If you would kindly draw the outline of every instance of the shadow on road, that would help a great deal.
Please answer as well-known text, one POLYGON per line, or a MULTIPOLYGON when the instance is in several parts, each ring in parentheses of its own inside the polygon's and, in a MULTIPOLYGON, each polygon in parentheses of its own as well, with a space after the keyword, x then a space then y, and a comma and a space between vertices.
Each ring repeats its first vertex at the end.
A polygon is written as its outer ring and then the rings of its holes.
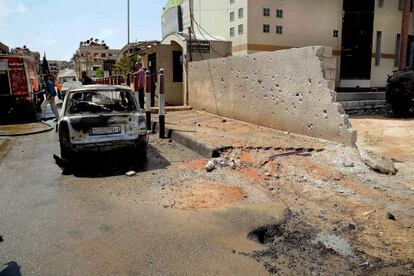
POLYGON ((147 152, 147 158, 145 159, 138 156, 133 156, 128 152, 95 153, 93 154, 84 155, 70 162, 65 162, 64 160, 60 160, 55 156, 55 162, 61 168, 64 175, 72 175, 83 178, 94 178, 124 175, 129 171, 142 172, 162 169, 167 167, 171 164, 168 160, 164 158, 158 150, 150 145, 148 145, 147 152))
POLYGON ((36 116, 32 115, 16 115, 2 114, 0 117, 0 125, 22 124, 26 124, 38 122, 36 116))
POLYGON ((7 267, 0 271, 0 276, 20 276, 22 275, 20 271, 20 267, 17 262, 13 261, 6 264, 3 264, 7 267))

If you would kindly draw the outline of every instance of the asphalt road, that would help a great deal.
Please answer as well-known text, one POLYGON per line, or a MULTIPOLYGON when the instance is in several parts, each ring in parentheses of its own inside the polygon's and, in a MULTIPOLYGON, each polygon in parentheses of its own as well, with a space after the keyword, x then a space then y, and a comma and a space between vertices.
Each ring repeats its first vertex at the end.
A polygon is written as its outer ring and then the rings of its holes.
POLYGON ((179 165, 201 157, 179 145, 152 138, 147 165, 138 167, 138 176, 128 178, 124 173, 136 164, 119 162, 111 156, 105 160, 95 157, 85 162, 79 170, 69 175, 63 175, 61 170, 54 162, 52 155, 59 152, 56 133, 52 131, 43 134, 14 138, 0 147, 0 211, 0 234, 4 240, 0 245, 0 275, 201 275, 268 275, 262 264, 237 252, 253 248, 251 242, 246 239, 247 230, 262 219, 255 207, 238 207, 215 210, 180 210, 163 206, 158 202, 157 191, 161 190, 160 185, 169 185, 171 172, 179 170, 179 165), (154 181, 158 175, 163 181, 154 181))

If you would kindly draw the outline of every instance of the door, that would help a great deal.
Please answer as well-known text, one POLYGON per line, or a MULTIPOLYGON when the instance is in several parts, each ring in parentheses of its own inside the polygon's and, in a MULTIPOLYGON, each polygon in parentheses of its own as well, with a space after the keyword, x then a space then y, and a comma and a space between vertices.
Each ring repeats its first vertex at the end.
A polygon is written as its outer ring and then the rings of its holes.
POLYGON ((371 76, 372 48, 375 0, 344 0, 343 9, 343 24, 342 39, 341 64, 340 73, 341 79, 350 80, 369 80, 371 76))
POLYGON ((10 85, 8 71, 8 65, 7 60, 0 60, 0 95, 9 95, 11 94, 10 89, 10 85))

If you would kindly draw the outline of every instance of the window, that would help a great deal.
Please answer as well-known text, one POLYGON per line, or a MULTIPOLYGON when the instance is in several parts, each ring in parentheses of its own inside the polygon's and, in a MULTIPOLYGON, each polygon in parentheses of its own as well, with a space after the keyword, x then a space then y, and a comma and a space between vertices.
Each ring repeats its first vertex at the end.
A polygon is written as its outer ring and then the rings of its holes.
POLYGON ((337 30, 333 30, 333 36, 334 38, 338 38, 339 36, 339 31, 337 30))
POLYGON ((269 33, 270 31, 270 25, 268 24, 264 24, 263 27, 263 33, 269 33))
POLYGON ((243 8, 239 8, 238 11, 238 18, 243 18, 243 8))
POLYGON ((377 32, 376 47, 375 64, 376 66, 380 65, 381 57, 381 48, 382 32, 380 31, 377 32))
POLYGON ((283 18, 283 10, 278 9, 276 12, 276 17, 279 18, 283 18))
POLYGON ((103 52, 101 55, 102 58, 105 58, 106 56, 105 52, 104 54, 103 52))
POLYGON ((173 61, 173 82, 182 82, 183 80, 183 67, 181 62, 182 56, 182 52, 180 51, 173 51, 173 57, 172 55, 173 61))
POLYGON ((283 34, 283 27, 281 26, 276 26, 276 33, 279 34, 283 34))
POLYGON ((270 9, 268 8, 263 8, 263 16, 267 16, 265 17, 270 16, 270 9))
POLYGON ((235 31, 234 27, 231 27, 230 30, 230 37, 234 37, 235 35, 235 31))
POLYGON ((234 12, 230 12, 230 20, 231 22, 235 20, 235 13, 234 12))
POLYGON ((230 4, 234 4, 235 0, 230 0, 230 4))
POLYGON ((243 30, 244 32, 243 28, 243 24, 239 24, 241 25, 238 25, 238 33, 239 35, 243 34, 243 30))
POLYGON ((378 7, 383 8, 384 6, 384 0, 379 0, 378 5, 378 7))
POLYGON ((395 60, 394 64, 395 66, 399 66, 400 60, 400 55, 401 39, 401 35, 399 34, 398 33, 396 38, 395 53, 395 60))
POLYGON ((133 96, 129 90, 106 91, 86 90, 88 91, 77 92, 69 94, 66 111, 70 114, 80 114, 84 113, 89 114, 112 113, 110 114, 129 112, 137 110, 133 100, 133 96))

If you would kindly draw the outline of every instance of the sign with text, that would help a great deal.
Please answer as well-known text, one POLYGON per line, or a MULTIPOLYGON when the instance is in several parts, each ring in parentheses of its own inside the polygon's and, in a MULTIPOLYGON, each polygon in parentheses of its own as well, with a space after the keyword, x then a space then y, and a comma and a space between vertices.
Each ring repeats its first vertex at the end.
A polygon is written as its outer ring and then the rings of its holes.
POLYGON ((188 45, 189 49, 193 52, 204 53, 210 53, 211 48, 211 44, 210 41, 205 41, 195 40, 190 41, 192 42, 188 41, 188 45))

